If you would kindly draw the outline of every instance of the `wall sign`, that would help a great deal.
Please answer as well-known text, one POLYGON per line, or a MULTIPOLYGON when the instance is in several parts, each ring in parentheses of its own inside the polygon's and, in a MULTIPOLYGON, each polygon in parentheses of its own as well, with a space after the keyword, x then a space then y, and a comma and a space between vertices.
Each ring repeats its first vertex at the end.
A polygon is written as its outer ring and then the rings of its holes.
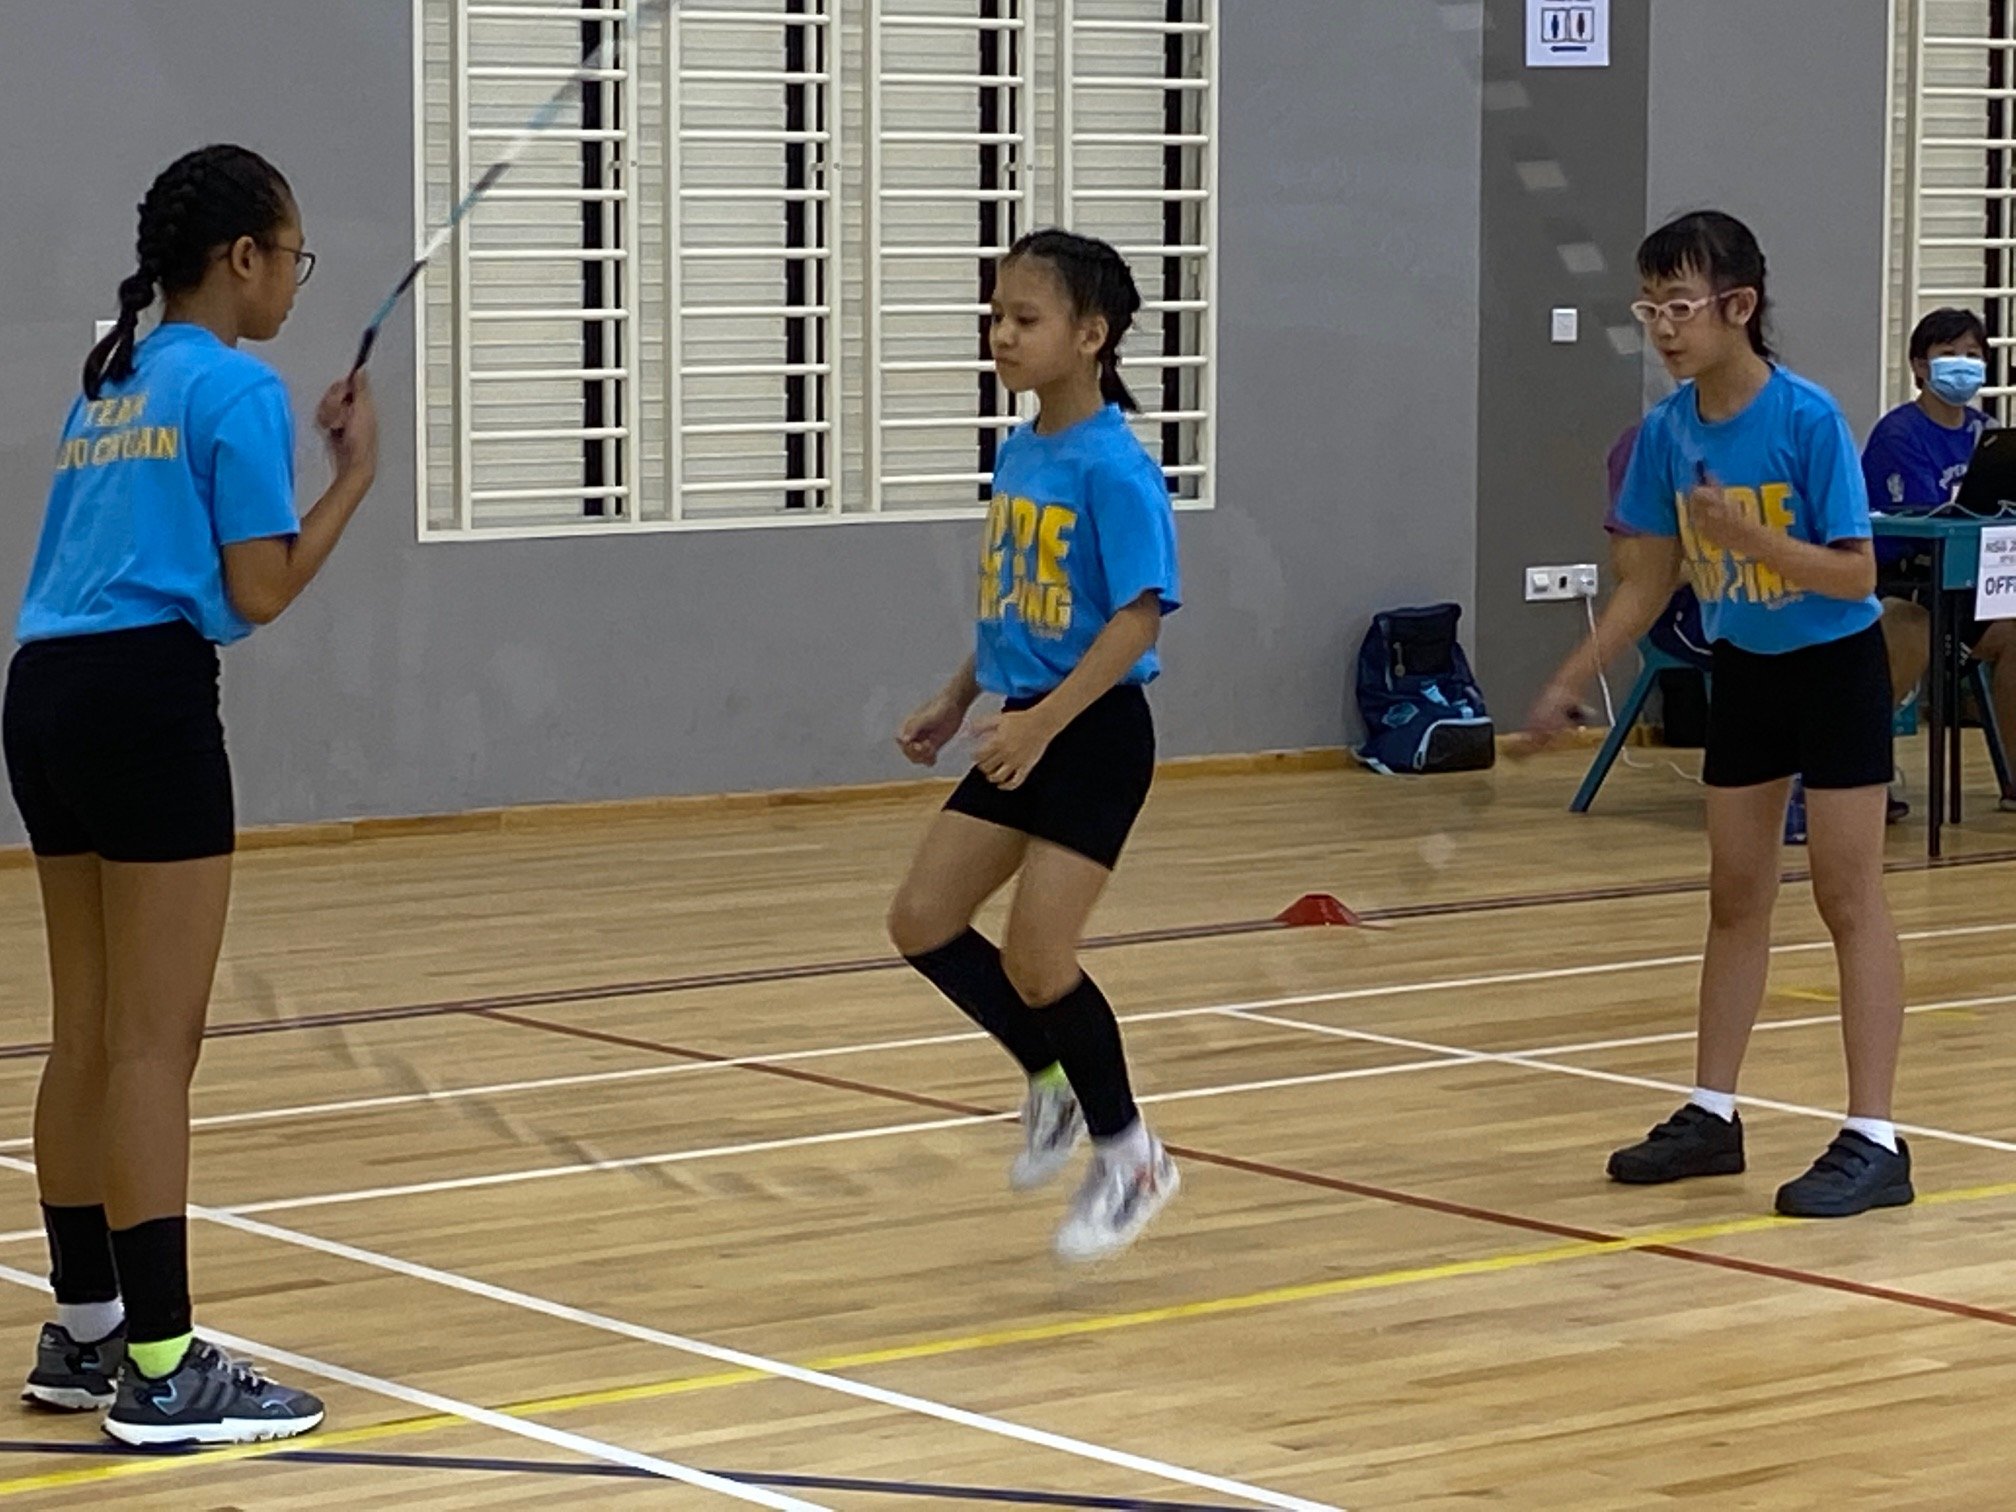
POLYGON ((1610 0, 1526 0, 1526 62, 1531 68, 1608 67, 1610 62, 1610 0))

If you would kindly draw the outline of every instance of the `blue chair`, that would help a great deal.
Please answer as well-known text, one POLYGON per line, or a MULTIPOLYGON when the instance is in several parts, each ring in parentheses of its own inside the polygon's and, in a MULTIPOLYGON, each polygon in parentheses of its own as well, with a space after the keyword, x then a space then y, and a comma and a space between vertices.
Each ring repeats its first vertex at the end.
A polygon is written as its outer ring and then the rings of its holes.
POLYGON ((1642 670, 1617 711, 1616 718, 1570 806, 1572 813, 1586 813, 1623 749, 1662 671, 1671 670, 1701 670, 1694 664, 1669 654, 1646 639, 1640 641, 1638 648, 1643 662, 1642 670))
POLYGON ((1972 688, 1976 696, 1982 730, 1988 747, 2001 795, 2016 795, 2016 780, 2012 780, 2010 756, 1996 719, 1991 680, 1988 664, 1969 656, 1962 670, 1962 675, 1972 688))

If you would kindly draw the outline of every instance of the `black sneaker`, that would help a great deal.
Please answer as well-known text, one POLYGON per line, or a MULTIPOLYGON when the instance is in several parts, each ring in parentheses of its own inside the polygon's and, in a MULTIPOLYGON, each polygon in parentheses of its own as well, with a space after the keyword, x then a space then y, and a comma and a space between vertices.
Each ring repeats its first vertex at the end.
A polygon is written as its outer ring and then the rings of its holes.
POLYGON ((1805 1174, 1779 1188, 1775 1204, 1779 1214, 1792 1217, 1821 1218, 1854 1216, 1874 1208, 1909 1205, 1915 1199, 1908 1144, 1900 1137, 1894 1153, 1856 1131, 1843 1129, 1805 1174))
POLYGON ((1739 1174, 1745 1169, 1741 1118, 1728 1121, 1690 1102, 1666 1121, 1653 1128, 1643 1142, 1614 1152, 1608 1163, 1608 1176, 1624 1184, 1659 1184, 1692 1177, 1739 1174))
POLYGON ((102 1410, 114 1402, 118 1374, 125 1355, 126 1331, 123 1324, 107 1337, 93 1343, 79 1343, 64 1327, 52 1322, 43 1324, 38 1340, 36 1365, 28 1376, 22 1394, 25 1401, 65 1411, 102 1410))
POLYGON ((269 1381, 247 1364, 233 1360, 201 1338, 192 1342, 176 1370, 162 1379, 146 1377, 128 1360, 119 1376, 116 1400, 104 1424, 107 1433, 124 1443, 146 1447, 234 1444, 286 1438, 308 1432, 324 1421, 324 1406, 316 1397, 269 1381))

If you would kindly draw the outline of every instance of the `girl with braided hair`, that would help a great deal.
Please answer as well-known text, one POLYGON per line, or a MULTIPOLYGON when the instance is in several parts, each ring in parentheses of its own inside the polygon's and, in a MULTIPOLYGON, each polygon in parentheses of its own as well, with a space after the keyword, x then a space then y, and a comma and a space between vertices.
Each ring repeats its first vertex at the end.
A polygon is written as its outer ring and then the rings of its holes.
POLYGON ((903 724, 896 741, 910 762, 932 766, 983 691, 1005 699, 1002 711, 976 721, 976 763, 930 828, 890 910, 890 937, 913 966, 1015 1056, 1028 1080, 1022 1115, 1025 1146, 1010 1170, 1011 1186, 1026 1191, 1059 1176, 1088 1128, 1096 1151, 1089 1172, 1054 1240, 1060 1258, 1089 1261, 1128 1246, 1178 1188, 1178 1170, 1137 1112, 1114 1010, 1077 961, 1084 932, 1153 781, 1156 738, 1144 687, 1158 676, 1160 623, 1181 602, 1174 522, 1164 474, 1131 432, 1123 412, 1139 410, 1118 372, 1120 344, 1142 304, 1130 268, 1107 243, 1055 230, 1022 238, 1003 261, 992 305, 991 346, 997 373, 1011 392, 1036 394, 1040 413, 1001 444, 980 565, 977 646, 948 684, 903 724), (1020 875, 1000 948, 972 927, 980 906, 1020 875))
POLYGON ((138 270, 121 284, 119 321, 85 361, 82 392, 67 417, 4 697, 4 749, 10 784, 35 853, 48 937, 54 1026, 34 1112, 34 1144, 58 1316, 42 1330, 27 1398, 71 1411, 110 1407, 105 1430, 128 1444, 229 1443, 290 1436, 314 1428, 324 1414, 317 1399, 271 1382, 192 1335, 187 1255, 188 1099, 227 913, 236 820, 220 713, 218 651, 278 616, 313 580, 371 486, 376 468, 376 415, 362 375, 330 388, 315 416, 327 439, 335 479, 304 517, 295 515, 294 420, 280 376, 240 345, 275 338, 314 265, 288 183, 269 163, 242 147, 214 146, 181 157, 157 178, 139 209, 138 270), (140 340, 138 323, 160 295, 159 327, 140 340))

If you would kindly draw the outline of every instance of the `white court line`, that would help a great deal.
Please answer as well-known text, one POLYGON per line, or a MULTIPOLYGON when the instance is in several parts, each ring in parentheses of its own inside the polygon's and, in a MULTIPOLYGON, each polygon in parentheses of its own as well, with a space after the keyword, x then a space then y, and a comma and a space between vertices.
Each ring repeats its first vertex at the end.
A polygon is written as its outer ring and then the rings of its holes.
MULTIPOLYGON (((1283 1028, 1300 1029, 1331 1037, 1447 1055, 1492 1063, 1674 1093, 1684 1097, 1692 1092, 1692 1087, 1662 1080, 1555 1062, 1529 1052, 1490 1053, 1419 1040, 1246 1012, 1231 1015, 1244 1021, 1266 1023, 1283 1028)), ((1897 1131, 1918 1137, 2016 1154, 2016 1142, 1915 1124, 1895 1122, 1897 1131)), ((1741 1105, 1841 1123, 1843 1112, 1747 1095, 1738 1096, 1741 1105)))
MULTIPOLYGON (((238 1354, 334 1382, 607 1463, 624 1466, 782 1512, 831 1512, 823 1505, 749 1486, 666 1460, 530 1420, 521 1419, 422 1389, 261 1344, 205 1326, 202 1335, 238 1354)), ((8 1266, 0 1266, 0 1280, 47 1295, 48 1287, 44 1279, 8 1266)), ((297 1447, 312 1451, 315 1441, 312 1436, 301 1438, 297 1447)))
MULTIPOLYGON (((1515 1052, 1522 1055, 1554 1057, 1693 1041, 1696 1037, 1696 1030, 1684 1030, 1559 1045, 1515 1052)), ((1974 1008, 2011 1005, 2016 1002, 2016 994, 1999 994, 1906 1006, 1904 1012, 1909 1015, 1957 1011, 1974 1008)), ((1755 1031, 1831 1026, 1840 1023, 1839 1010, 1830 1013, 1762 1021, 1754 1026, 1755 1031)))
MULTIPOLYGON (((832 1047, 735 1057, 712 1061, 653 1065, 461 1087, 438 1088, 422 1091, 202 1116, 191 1120, 193 1130, 448 1102, 461 1099, 651 1079, 744 1067, 754 1064, 803 1060, 984 1039, 982 1032, 966 1032, 832 1047)), ((31 1148, 32 1136, 0 1140, 0 1152, 31 1148)))
MULTIPOLYGON (((217 1225, 604 1332, 937 1420, 1284 1512, 1343 1512, 1336 1507, 843 1377, 664 1331, 341 1242, 192 1204, 190 1215, 217 1225)), ((366 1388, 406 1394, 403 1399, 530 1436, 576 1437, 530 1422, 512 1419, 386 1382, 378 1382, 366 1388)), ((706 1476, 706 1483, 768 1506, 797 1509, 814 1505, 706 1476)), ((264 1357, 352 1384, 375 1381, 279 1351, 262 1350, 264 1357)), ((642 1462, 697 1485, 703 1473, 640 1455, 620 1463, 642 1462)), ((0 1277, 42 1284, 24 1273, 0 1266, 0 1277)), ((206 1329, 205 1334, 240 1348, 253 1348, 206 1329)), ((628 1453, 599 1444, 595 1453, 628 1453)), ((0 1157, 0 1163, 18 1167, 24 1163, 0 1157)))
MULTIPOLYGON (((994 1115, 965 1115, 932 1120, 749 1142, 645 1156, 624 1157, 370 1189, 234 1205, 220 1210, 235 1216, 487 1187, 594 1172, 609 1172, 665 1166, 725 1156, 834 1144, 1013 1120, 1017 1115, 1006 1112, 994 1115)), ((10 1157, 0 1157, 0 1165, 17 1165, 10 1157)))
MULTIPOLYGON (((1051 1447, 1078 1443, 1043 1431, 848 1381, 658 1331, 424 1266, 260 1222, 245 1216, 249 1211, 324 1204, 332 1200, 361 1200, 370 1195, 403 1195, 420 1191, 568 1174, 574 1171, 608 1169, 704 1158, 710 1155, 792 1147, 964 1126, 1006 1119, 1006 1114, 990 1117, 963 1117, 718 1148, 712 1151, 697 1151, 474 1178, 461 1182, 421 1184, 413 1187, 380 1189, 378 1193, 337 1194, 278 1203, 253 1204, 234 1210, 191 1208, 194 1214, 209 1221, 305 1247, 593 1327, 834 1390, 1051 1447)), ((1699 955, 1654 958, 1589 967, 1563 968, 1315 994, 1265 1000, 1254 1004, 1196 1008, 1135 1017, 1161 1018, 1216 1013, 1296 1030, 1426 1051, 1436 1057, 1431 1060, 1232 1086, 1194 1089, 1142 1100, 1168 1101, 1322 1081, 1486 1062, 1517 1065, 1532 1069, 1681 1092, 1689 1090, 1674 1084, 1550 1063, 1529 1052, 1493 1053, 1286 1019, 1268 1019, 1259 1010, 1269 1006, 1343 1001, 1461 987, 1552 979, 1699 962, 1699 955)), ((1332 1512, 1336 1509, 1194 1472, 1180 1471, 1173 1480, 1255 1501, 1261 1505, 1332 1512)), ((1671 1034, 1567 1045, 1540 1052, 1544 1054, 1583 1053, 1603 1049, 1692 1038, 1691 1030, 1671 1034)), ((2016 1152, 2016 1144, 1917 1126, 1898 1125, 1905 1132, 2016 1152)), ((1930 939, 2007 932, 2016 925, 1989 925, 1907 933, 1904 939, 1930 939)), ((1091 1451, 1089 1457, 1136 1470, 1157 1465, 1124 1453, 1089 1444, 1065 1452, 1091 1451)), ((1919 1005, 1906 1012, 1944 1011, 2016 1001, 2016 994, 1919 1005)), ((1838 1118, 1835 1112, 1762 1099, 1746 1098, 1752 1105, 1811 1117, 1838 1118)), ((1801 1019, 1773 1021, 1757 1026, 1761 1029, 1813 1026, 1832 1023, 1836 1015, 1816 1015, 1801 1019)), ((335 1380, 348 1378, 303 1357, 286 1357, 297 1368, 323 1372, 335 1380)), ((1773 947, 1773 954, 1829 948, 1827 941, 1773 947)), ((22 1273, 0 1266, 0 1277, 39 1287, 40 1283, 22 1273)), ((518 1433, 541 1426, 504 1418, 497 1426, 518 1433)), ((0 1160, 6 1167, 32 1174, 32 1164, 14 1160, 0 1160)), ((847 1053, 854 1047, 835 1047, 797 1055, 847 1053)), ((461 1403, 435 1409, 466 1416, 461 1403)), ((934 1043, 974 1036, 930 1036, 934 1043)), ((38 1230, 4 1238, 40 1237, 38 1230)), ((281 1359, 279 1352, 265 1351, 270 1358, 281 1359)), ((420 1401, 423 1392, 402 1399, 420 1401)), ((746 1495, 748 1488, 736 1486, 734 1492, 746 1495)), ((373 1378, 354 1378, 368 1384, 373 1378)))
MULTIPOLYGON (((1010 1121, 1015 1115, 1006 1112, 873 1126, 668 1152, 227 1205, 219 1210, 234 1215, 253 1215, 485 1188, 576 1175, 651 1168, 737 1156, 816 1147, 1010 1121)), ((1141 1095, 1141 1104, 1171 1103, 1495 1062, 1521 1064, 1608 1080, 1620 1078, 1569 1066, 1539 1067, 1538 1058, 1693 1041, 1693 1030, 1564 1044, 1510 1052, 1462 1050, 1363 1031, 1343 1031, 1298 1020, 1272 1019, 1253 1009, 1198 1009, 1181 1013, 1213 1013, 1290 1029, 1429 1051, 1434 1058, 1141 1095)), ((2016 1004, 2016 993, 1942 1001, 1906 1007, 1907 1015, 2016 1004)), ((1759 1022, 1754 1032, 1830 1026, 1838 1022, 1838 1013, 1759 1022)), ((0 1246, 42 1239, 42 1228, 0 1232, 0 1246)), ((1965 1143, 1979 1143, 1984 1137, 1898 1126, 1908 1132, 1965 1143)), ((1745 1097, 1748 1104, 1821 1116, 1823 1111, 1745 1097)), ((0 1161, 0 1168, 31 1172, 29 1163, 0 1161)), ((1675 1089, 1668 1083, 1629 1081, 1660 1089, 1675 1089)))
MULTIPOLYGON (((1006 1111, 785 1137, 633 1157, 625 1157, 407 1184, 229 1205, 218 1210, 234 1215, 253 1215, 515 1184, 521 1181, 659 1167, 732 1156, 807 1148, 1012 1121, 1019 1115, 1006 1111)), ((1156 1104, 1367 1078, 1463 1063, 1460 1059, 1439 1056, 1432 1060, 1340 1070, 1143 1095, 1136 1100, 1143 1104, 1156 1104)), ((0 1234, 0 1244, 41 1236, 41 1229, 0 1234)))
MULTIPOLYGON (((783 1063, 984 1041, 988 1036, 977 1031, 951 1032, 732 1057, 718 1061, 646 1066, 237 1112, 193 1118, 191 1128, 199 1130, 315 1116, 370 1111, 471 1098, 650 1079, 728 1069, 764 1063, 783 1063)), ((1390 984, 1120 1015, 1120 1022, 1127 1025, 1291 1007, 1556 980, 1694 964, 1703 959, 1698 952, 1605 963, 1390 984)), ((1991 924, 1907 932, 1900 939, 1918 941, 2016 931, 2016 924, 1991 924)), ((1831 949, 1829 941, 1774 945, 1773 954, 1803 953, 1831 949)), ((30 1149, 33 1139, 24 1136, 0 1141, 0 1151, 30 1149)), ((1661 1042, 1655 1037, 1634 1041, 1600 1042, 1586 1049, 1622 1048, 1628 1044, 1661 1042)), ((1545 1053, 1569 1053, 1586 1047, 1561 1047, 1545 1053)))
MULTIPOLYGON (((397 1185, 234 1204, 219 1208, 219 1212, 246 1216, 517 1184, 525 1181, 659 1167, 741 1155, 808 1148, 1012 1121, 1017 1114, 1002 1112, 826 1132, 631 1157, 623 1157, 397 1185)), ((1141 1095, 1139 1103, 1157 1104, 1368 1078, 1440 1068, 1488 1059, 1482 1055, 1458 1057, 1439 1055, 1431 1059, 1141 1095)), ((44 1230, 36 1228, 0 1232, 0 1246, 44 1238, 44 1230)), ((32 1164, 0 1159, 0 1168, 30 1172, 32 1164)))

